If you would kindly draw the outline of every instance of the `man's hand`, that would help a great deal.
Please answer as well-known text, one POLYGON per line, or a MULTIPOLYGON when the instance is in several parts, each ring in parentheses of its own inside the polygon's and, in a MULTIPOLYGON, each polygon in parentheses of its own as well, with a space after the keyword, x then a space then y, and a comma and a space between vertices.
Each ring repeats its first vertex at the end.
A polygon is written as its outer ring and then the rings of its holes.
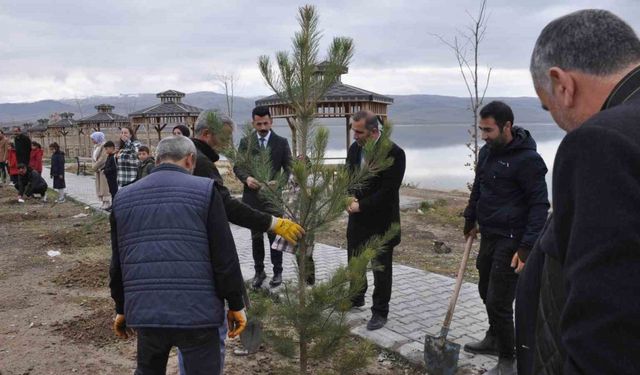
POLYGON ((237 311, 229 310, 227 315, 228 327, 229 330, 228 335, 229 338, 234 338, 241 334, 244 330, 247 324, 247 320, 244 308, 243 310, 237 311))
POLYGON ((358 213, 360 212, 359 203, 357 199, 356 198, 352 198, 351 200, 350 198, 350 202, 347 207, 347 211, 349 214, 358 213))
POLYGON ((519 274, 523 269, 525 265, 525 262, 521 260, 519 256, 517 251, 514 255, 511 262, 511 267, 515 269, 514 271, 519 274))
POLYGON ((249 188, 253 190, 259 190, 260 188, 261 187, 259 181, 254 178, 249 176, 246 180, 246 183, 249 188))
POLYGON ((292 245, 297 245, 297 240, 301 239, 305 232, 303 228, 298 224, 289 219, 281 218, 276 218, 276 220, 272 230, 275 234, 279 235, 292 245))
POLYGON ((468 239, 471 235, 474 239, 478 239, 477 238, 478 229, 475 222, 469 221, 465 221, 465 225, 463 231, 463 232, 465 239, 468 239))
POLYGON ((114 321, 113 326, 113 330, 116 336, 123 339, 128 339, 129 335, 129 334, 133 333, 131 329, 126 327, 126 323, 125 316, 121 314, 117 314, 114 321))

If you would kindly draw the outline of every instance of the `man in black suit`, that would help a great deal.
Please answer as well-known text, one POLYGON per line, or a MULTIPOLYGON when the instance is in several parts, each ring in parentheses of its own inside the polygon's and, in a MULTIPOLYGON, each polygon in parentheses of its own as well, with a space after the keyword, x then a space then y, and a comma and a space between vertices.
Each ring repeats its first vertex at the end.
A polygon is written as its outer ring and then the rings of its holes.
MULTIPOLYGON (((393 143, 388 156, 393 159, 393 164, 368 180, 365 186, 352 192, 353 199, 347 210, 349 214, 347 233, 348 260, 360 254, 361 248, 372 236, 385 234, 393 223, 400 223, 399 196, 399 191, 405 171, 405 154, 403 150, 393 143)), ((367 325, 367 329, 374 330, 381 328, 386 324, 391 294, 392 280, 392 258, 393 248, 400 243, 400 232, 386 244, 374 260, 374 286, 372 312, 372 317, 367 325)), ((362 164, 367 162, 366 155, 363 155, 363 146, 369 141, 378 142, 381 134, 377 117, 371 111, 360 111, 353 116, 351 125, 355 141, 349 149, 346 162, 348 168, 352 171, 358 170, 362 164)), ((366 282, 364 287, 351 303, 355 307, 364 306, 364 297, 367 287, 366 282)))
MULTIPOLYGON (((287 139, 277 135, 272 130, 272 119, 268 107, 255 107, 252 112, 252 124, 255 130, 249 136, 242 139, 239 146, 239 152, 245 152, 249 149, 253 155, 258 155, 261 149, 269 149, 271 158, 272 180, 282 170, 288 177, 290 173, 291 161, 291 151, 287 139), (247 137, 256 137, 251 140, 247 137)), ((283 215, 282 209, 275 207, 264 198, 259 196, 260 184, 249 172, 240 167, 236 166, 233 171, 244 185, 242 201, 255 209, 280 217, 283 215)), ((264 259, 265 255, 264 242, 264 232, 251 229, 255 274, 252 287, 257 288, 261 286, 266 277, 264 270, 264 259)), ((274 276, 269 284, 273 287, 282 284, 282 252, 271 249, 270 253, 274 276)), ((270 244, 275 240, 275 233, 267 232, 270 244)))

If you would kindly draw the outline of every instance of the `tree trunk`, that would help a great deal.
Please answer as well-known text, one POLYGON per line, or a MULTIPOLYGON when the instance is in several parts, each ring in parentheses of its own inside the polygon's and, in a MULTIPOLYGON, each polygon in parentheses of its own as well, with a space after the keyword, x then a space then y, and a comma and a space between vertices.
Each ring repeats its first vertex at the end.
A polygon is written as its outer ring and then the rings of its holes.
POLYGON ((298 154, 297 143, 297 130, 293 119, 289 117, 286 118, 286 119, 290 129, 291 130, 292 148, 293 159, 296 159, 299 153, 298 154))

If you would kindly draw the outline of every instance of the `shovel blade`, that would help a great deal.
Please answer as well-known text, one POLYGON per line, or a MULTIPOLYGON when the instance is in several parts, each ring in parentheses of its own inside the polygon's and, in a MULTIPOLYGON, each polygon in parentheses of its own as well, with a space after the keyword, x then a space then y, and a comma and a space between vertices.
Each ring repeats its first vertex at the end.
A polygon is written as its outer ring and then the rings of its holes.
POLYGON ((244 330, 240 335, 240 339, 243 346, 249 353, 256 353, 260 346, 262 338, 262 329, 259 323, 255 321, 250 320, 244 330))
POLYGON ((428 374, 433 375, 454 375, 457 369, 457 365, 460 351, 460 345, 449 341, 441 337, 426 336, 425 341, 425 349, 424 353, 425 357, 425 362, 428 374))

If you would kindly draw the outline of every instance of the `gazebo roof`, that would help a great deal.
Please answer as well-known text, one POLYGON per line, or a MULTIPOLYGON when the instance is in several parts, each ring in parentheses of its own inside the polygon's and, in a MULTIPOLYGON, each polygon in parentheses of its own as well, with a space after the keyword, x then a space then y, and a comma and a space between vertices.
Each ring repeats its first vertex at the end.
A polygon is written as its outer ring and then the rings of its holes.
MULTIPOLYGON (((393 98, 379 94, 337 81, 329 88, 324 96, 320 99, 319 103, 328 102, 373 102, 389 104, 393 103, 393 98)), ((276 94, 255 101, 256 106, 283 105, 287 104, 287 102, 283 100, 276 94)))
POLYGON ((43 124, 44 123, 40 123, 38 124, 33 126, 28 129, 28 132, 45 132, 47 129, 47 125, 43 124))
POLYGON ((94 107, 99 111, 96 114, 83 118, 78 121, 79 124, 102 123, 128 122, 128 117, 114 113, 112 113, 114 106, 106 104, 101 104, 94 107))
POLYGON ((169 90, 156 94, 156 96, 161 99, 161 103, 155 105, 129 114, 129 117, 148 117, 172 115, 186 116, 196 116, 203 111, 201 108, 182 103, 181 101, 185 94, 174 90, 169 90))
POLYGON ((73 113, 62 113, 61 115, 60 113, 61 119, 53 123, 48 124, 47 127, 50 128, 66 128, 75 126, 78 122, 71 117, 73 117, 73 113))

